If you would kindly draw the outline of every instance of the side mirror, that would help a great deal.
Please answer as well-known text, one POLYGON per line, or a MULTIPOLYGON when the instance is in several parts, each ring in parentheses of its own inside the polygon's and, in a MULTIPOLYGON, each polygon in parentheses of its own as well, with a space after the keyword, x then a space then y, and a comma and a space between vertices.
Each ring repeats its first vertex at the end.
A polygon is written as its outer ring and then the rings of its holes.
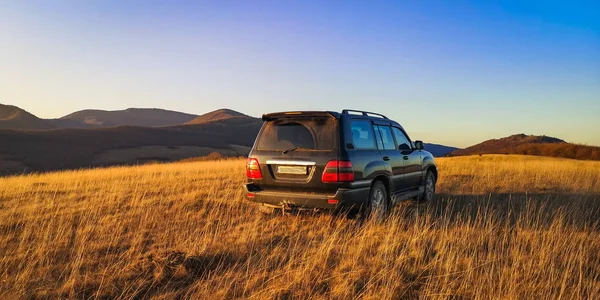
POLYGON ((418 140, 414 142, 415 146, 416 149, 418 150, 422 150, 424 149, 424 145, 423 141, 418 140))

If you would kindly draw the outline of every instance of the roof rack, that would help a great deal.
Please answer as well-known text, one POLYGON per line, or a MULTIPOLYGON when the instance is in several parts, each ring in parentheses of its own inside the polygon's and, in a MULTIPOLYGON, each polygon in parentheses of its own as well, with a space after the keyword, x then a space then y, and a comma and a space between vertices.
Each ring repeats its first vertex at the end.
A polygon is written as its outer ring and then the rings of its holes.
POLYGON ((342 114, 346 114, 347 116, 351 112, 362 114, 363 116, 367 116, 374 115, 380 117, 384 119, 389 119, 385 115, 377 113, 370 112, 357 110, 348 109, 344 109, 342 112, 342 114))

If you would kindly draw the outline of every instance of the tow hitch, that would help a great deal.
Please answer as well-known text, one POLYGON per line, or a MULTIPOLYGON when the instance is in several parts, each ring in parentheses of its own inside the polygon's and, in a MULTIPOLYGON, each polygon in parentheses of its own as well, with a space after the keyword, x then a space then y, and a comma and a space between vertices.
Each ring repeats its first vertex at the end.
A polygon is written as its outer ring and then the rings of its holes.
POLYGON ((296 206, 286 202, 283 202, 281 206, 283 214, 286 215, 291 214, 302 213, 300 212, 309 213, 318 213, 323 211, 323 209, 317 208, 308 208, 296 206))

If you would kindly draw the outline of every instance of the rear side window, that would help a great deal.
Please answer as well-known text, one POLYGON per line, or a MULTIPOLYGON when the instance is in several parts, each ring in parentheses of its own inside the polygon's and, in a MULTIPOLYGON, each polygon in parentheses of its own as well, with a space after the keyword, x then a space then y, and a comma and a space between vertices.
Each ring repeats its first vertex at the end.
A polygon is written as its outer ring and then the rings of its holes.
POLYGON ((410 142, 406 136, 399 128, 395 127, 393 127, 393 131, 396 142, 399 150, 410 150, 411 148, 411 144, 410 142))
POLYGON ((353 144, 356 149, 376 149, 374 132, 370 121, 366 120, 351 120, 351 126, 352 138, 353 144))
POLYGON ((337 139, 337 120, 332 118, 327 118, 311 118, 279 119, 266 122, 257 143, 257 150, 283 151, 293 149, 297 151, 330 151, 335 148, 337 139))
POLYGON ((391 150, 392 150, 396 149, 394 141, 391 130, 389 126, 376 126, 376 127, 381 135, 381 138, 382 142, 380 145, 380 149, 391 150))

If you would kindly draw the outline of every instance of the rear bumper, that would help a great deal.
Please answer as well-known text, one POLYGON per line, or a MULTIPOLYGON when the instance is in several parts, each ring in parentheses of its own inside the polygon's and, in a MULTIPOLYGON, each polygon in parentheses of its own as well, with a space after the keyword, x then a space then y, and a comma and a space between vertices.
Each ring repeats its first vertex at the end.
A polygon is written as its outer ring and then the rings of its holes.
POLYGON ((266 190, 256 191, 251 184, 245 184, 244 186, 247 192, 246 198, 253 202, 261 203, 268 206, 293 208, 300 209, 338 209, 344 207, 350 208, 353 207, 359 207, 367 202, 370 190, 368 187, 349 189, 338 189, 335 194, 316 194, 300 193, 277 191, 264 191, 266 190))

